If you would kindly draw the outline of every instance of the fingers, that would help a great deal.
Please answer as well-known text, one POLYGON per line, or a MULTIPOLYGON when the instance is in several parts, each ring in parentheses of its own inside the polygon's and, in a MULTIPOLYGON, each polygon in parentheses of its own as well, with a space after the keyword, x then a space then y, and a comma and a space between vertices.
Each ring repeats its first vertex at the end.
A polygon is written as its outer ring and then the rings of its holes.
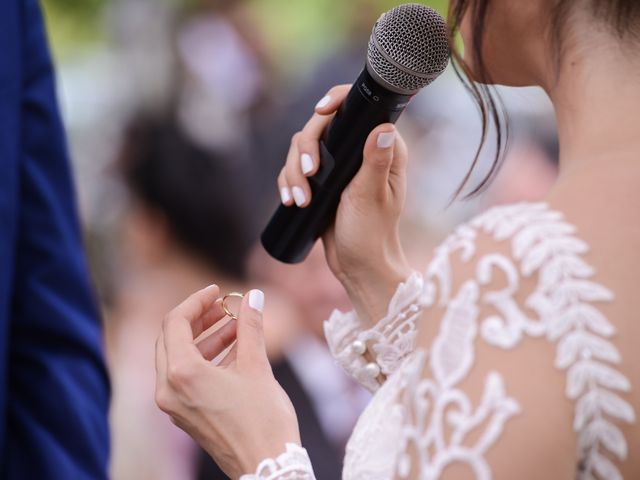
POLYGON ((369 136, 365 145, 363 159, 363 164, 356 177, 355 181, 362 196, 368 198, 383 202, 386 201, 389 191, 389 177, 394 160, 395 147, 397 134, 395 128, 392 124, 383 124, 374 129, 369 136))
POLYGON ((344 101, 351 88, 351 85, 346 84, 333 87, 318 103, 315 108, 316 112, 321 115, 329 115, 334 113, 344 101))
MULTIPOLYGON (((201 317, 210 310, 212 306, 219 296, 219 289, 216 285, 212 285, 196 292, 190 296, 167 315, 167 319, 171 318, 187 320, 191 331, 191 325, 200 321, 201 317)), ((198 336, 191 332, 192 338, 198 336)))
POLYGON ((289 165, 293 165, 298 157, 297 142, 300 133, 296 133, 292 138, 285 165, 282 170, 278 178, 278 185, 281 197, 281 202, 286 206, 290 206, 294 205, 294 201, 292 191, 292 186, 287 177, 287 168, 289 165))
POLYGON ((167 373, 168 368, 163 336, 161 333, 156 341, 155 349, 156 357, 156 378, 155 399, 156 403, 161 410, 167 412, 171 410, 172 406, 172 395, 168 386, 167 373))
POLYGON ((227 353, 220 361, 217 366, 220 367, 227 367, 233 363, 237 358, 237 344, 236 342, 233 346, 227 353))
POLYGON ((316 106, 315 113, 307 123, 302 131, 293 136, 290 149, 288 153, 286 163, 278 179, 278 183, 282 203, 287 206, 296 205, 301 208, 307 207, 311 200, 312 193, 307 178, 316 174, 320 165, 319 142, 324 131, 331 121, 336 111, 343 102, 351 87, 347 84, 332 88, 328 93, 316 106))
POLYGON ((264 307, 264 293, 259 290, 252 290, 245 297, 241 305, 238 317, 237 332, 237 358, 239 368, 262 368, 269 365, 266 352, 264 337, 262 315, 264 307))
POLYGON ((218 298, 209 309, 202 315, 191 322, 193 337, 195 339, 222 319, 225 318, 226 314, 222 305, 222 298, 218 298))
POLYGON ((163 322, 162 335, 168 367, 167 376, 168 380, 172 383, 172 378, 180 381, 185 370, 189 370, 203 358, 194 344, 194 331, 191 324, 201 322, 201 317, 210 310, 218 296, 219 290, 217 286, 212 285, 193 294, 166 316, 163 322))
POLYGON ((220 328, 197 343, 198 348, 206 360, 211 361, 219 355, 236 340, 236 332, 237 324, 236 320, 232 319, 220 328))
POLYGON ((398 203, 402 209, 404 201, 406 189, 407 177, 406 173, 409 155, 408 148, 405 141, 401 135, 397 134, 396 136, 394 149, 393 160, 389 174, 389 183, 392 193, 400 200, 398 203))
POLYGON ((321 116, 317 114, 314 114, 302 131, 298 133, 292 138, 292 142, 284 169, 284 183, 289 188, 293 201, 298 207, 303 208, 309 204, 312 194, 307 177, 314 175, 317 171, 320 163, 319 144, 320 139, 324 130, 332 120, 332 117, 321 116))

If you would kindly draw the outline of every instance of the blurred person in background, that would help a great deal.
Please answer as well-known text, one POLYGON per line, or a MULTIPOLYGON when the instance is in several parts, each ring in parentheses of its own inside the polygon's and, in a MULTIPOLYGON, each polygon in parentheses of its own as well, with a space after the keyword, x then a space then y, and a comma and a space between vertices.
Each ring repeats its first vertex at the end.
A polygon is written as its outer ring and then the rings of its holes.
POLYGON ((196 449, 192 441, 163 416, 158 414, 153 404, 153 339, 157 334, 161 313, 190 291, 206 285, 215 277, 229 291, 242 291, 246 275, 245 261, 256 234, 249 205, 252 196, 242 183, 242 166, 226 155, 203 149, 193 142, 176 119, 167 114, 137 115, 126 129, 117 166, 129 194, 129 205, 122 221, 121 254, 115 306, 107 315, 108 353, 113 382, 113 405, 111 415, 114 451, 111 472, 114 479, 168 480, 194 478, 196 449))
POLYGON ((271 64, 268 53, 265 49, 259 26, 244 0, 199 0, 184 13, 176 34, 176 42, 179 68, 177 76, 177 110, 179 119, 195 141, 202 146, 215 149, 239 152, 247 156, 251 139, 261 115, 269 105, 271 64))
POLYGON ((7 0, 0 7, 0 222, 0 478, 17 480, 32 479, 106 479, 109 450, 107 415, 109 400, 109 384, 103 359, 100 323, 83 250, 65 137, 57 105, 52 64, 39 5, 36 0, 7 0))
MULTIPOLYGON (((640 5, 634 1, 530 1, 525 8, 513 1, 459 0, 452 5, 450 41, 460 28, 469 55, 455 57, 484 115, 484 127, 493 118, 500 132, 501 118, 489 84, 541 85, 555 104, 560 136, 560 174, 544 202, 525 202, 493 208, 458 229, 436 249, 424 276, 410 269, 397 234, 406 183, 407 147, 393 125, 377 126, 366 141, 363 166, 342 196, 334 227, 324 237, 329 266, 348 291, 356 310, 332 316, 325 328, 332 352, 350 374, 377 393, 352 432, 342 478, 373 478, 552 478, 609 479, 636 478, 640 470, 640 432, 636 420, 640 398, 633 382, 640 378, 636 341, 640 334, 636 313, 640 263, 637 207, 640 203, 637 122, 640 105, 638 42, 640 27, 640 5)), ((295 409, 269 371, 262 332, 263 292, 253 289, 242 303, 233 349, 222 366, 210 366, 194 348, 203 322, 214 324, 220 316, 217 285, 195 292, 168 315, 157 345, 158 404, 236 478, 312 480, 313 468, 301 444, 295 409)), ((311 199, 307 177, 319 166, 304 174, 301 167, 301 154, 316 154, 318 138, 343 100, 350 87, 334 87, 316 108, 316 114, 293 142, 278 187, 303 189, 297 203, 303 209, 311 199)), ((482 190, 500 163, 497 155, 491 171, 471 193, 482 190)), ((206 343, 229 343, 214 334, 206 343)))

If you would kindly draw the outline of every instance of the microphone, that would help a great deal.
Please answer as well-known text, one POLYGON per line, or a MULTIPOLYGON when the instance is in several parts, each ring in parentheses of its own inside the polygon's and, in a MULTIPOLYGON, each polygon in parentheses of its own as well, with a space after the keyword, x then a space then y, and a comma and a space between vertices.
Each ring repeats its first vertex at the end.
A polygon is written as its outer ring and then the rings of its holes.
POLYGON ((447 67, 450 54, 447 28, 444 19, 432 9, 420 4, 405 4, 394 8, 381 16, 375 25, 369 42, 366 65, 320 140, 320 165, 316 174, 308 179, 312 194, 311 202, 306 208, 279 206, 263 233, 261 238, 264 248, 272 257, 285 263, 298 263, 304 260, 317 240, 332 223, 343 191, 361 167, 363 151, 367 137, 374 128, 384 123, 395 123, 415 94, 435 80, 447 67))

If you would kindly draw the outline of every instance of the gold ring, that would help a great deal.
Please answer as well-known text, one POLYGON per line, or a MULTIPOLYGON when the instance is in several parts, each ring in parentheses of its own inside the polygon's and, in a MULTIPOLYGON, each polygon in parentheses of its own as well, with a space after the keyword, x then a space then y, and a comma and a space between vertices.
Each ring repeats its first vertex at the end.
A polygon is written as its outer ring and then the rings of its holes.
POLYGON ((224 296, 222 302, 222 306, 224 311, 231 319, 238 320, 238 316, 234 314, 234 313, 230 311, 226 304, 227 299, 231 297, 243 299, 244 298, 244 294, 237 292, 233 292, 224 296))

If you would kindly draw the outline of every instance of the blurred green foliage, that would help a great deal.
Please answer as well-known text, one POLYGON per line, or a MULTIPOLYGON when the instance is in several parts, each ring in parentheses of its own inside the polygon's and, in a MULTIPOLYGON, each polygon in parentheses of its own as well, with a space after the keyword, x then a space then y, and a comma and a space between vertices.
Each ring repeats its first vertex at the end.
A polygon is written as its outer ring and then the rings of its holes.
MULTIPOLYGON (((264 35, 268 50, 276 53, 281 59, 286 56, 289 66, 299 59, 316 58, 339 46, 352 32, 355 17, 365 17, 370 24, 383 12, 405 1, 394 0, 245 0, 264 35)), ((62 59, 96 47, 108 47, 104 24, 104 8, 108 5, 112 8, 117 8, 117 0, 42 0, 49 28, 49 32, 55 55, 62 59)), ((165 2, 176 10, 193 8, 195 4, 204 4, 203 0, 155 0, 165 2)), ((426 0, 422 2, 446 15, 447 0, 426 0)), ((123 3, 129 0, 118 0, 123 3)))
MULTIPOLYGON (((351 33, 355 17, 362 17, 369 29, 380 14, 407 1, 389 0, 248 0, 251 6, 273 51, 288 55, 286 64, 295 68, 298 60, 302 61, 306 58, 315 58, 324 54, 339 46, 351 33)), ((448 0, 427 0, 420 3, 428 5, 446 15, 448 0)))
POLYGON ((42 5, 48 28, 48 32, 54 53, 57 58, 63 58, 96 45, 103 41, 102 13, 107 0, 41 0, 42 5))

